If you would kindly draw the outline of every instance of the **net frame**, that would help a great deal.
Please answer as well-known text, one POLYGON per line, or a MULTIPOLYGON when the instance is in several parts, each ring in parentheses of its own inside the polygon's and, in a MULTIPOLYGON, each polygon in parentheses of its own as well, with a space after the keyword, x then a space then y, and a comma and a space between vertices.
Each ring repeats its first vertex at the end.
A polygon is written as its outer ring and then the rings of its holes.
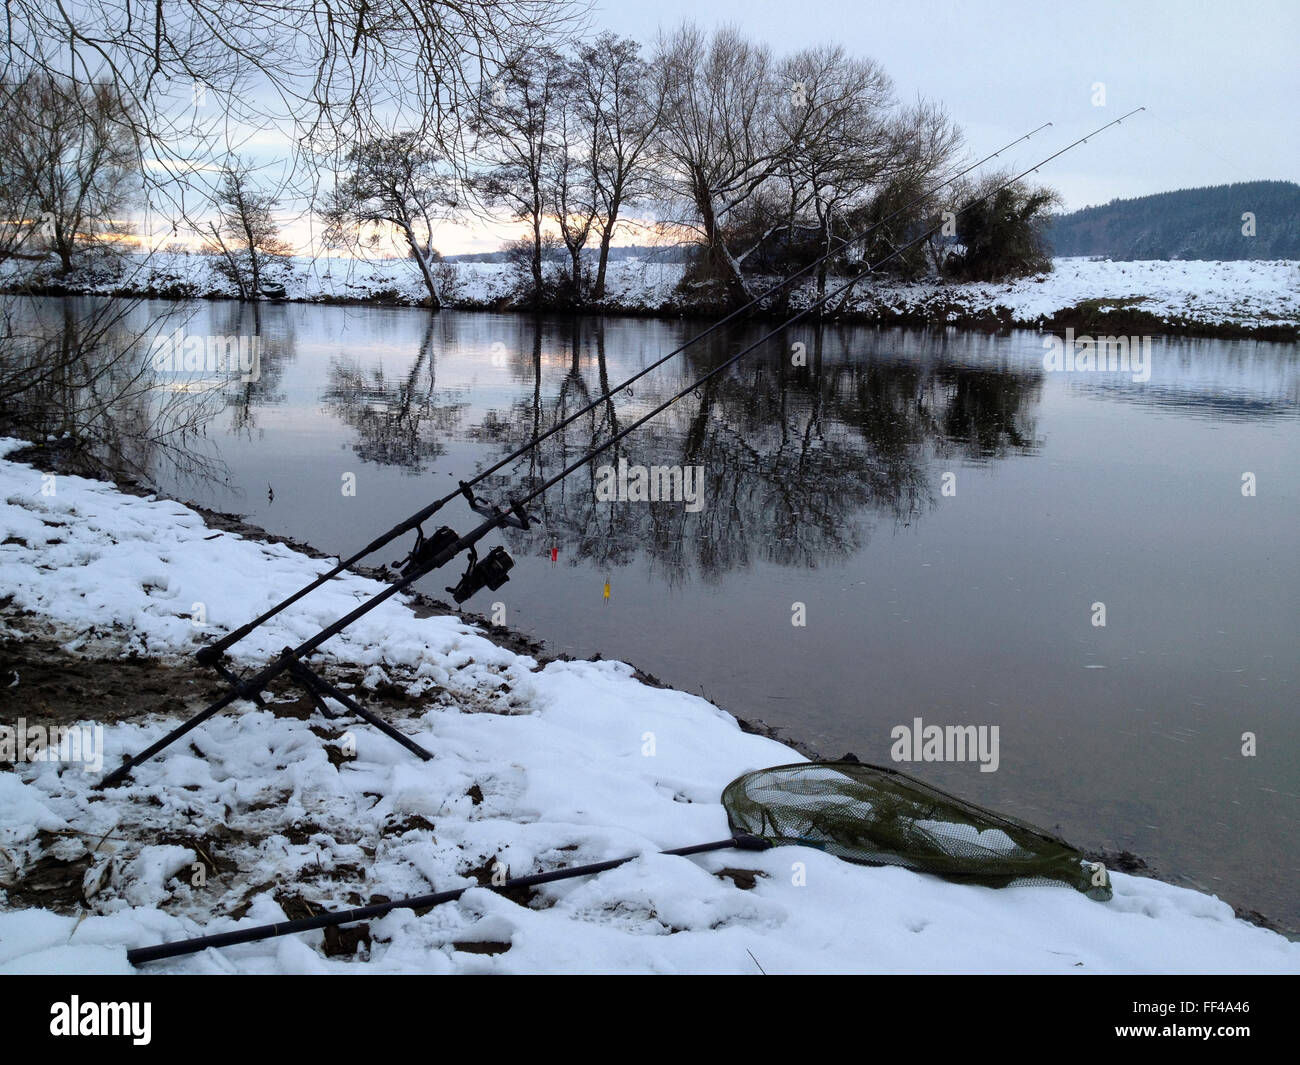
POLYGON ((792 763, 750 771, 729 783, 721 796, 732 831, 760 836, 775 844, 810 846, 855 864, 901 867, 959 882, 995 887, 1030 885, 1069 886, 1100 902, 1112 898, 1110 878, 1102 863, 1092 862, 1064 839, 1022 820, 986 809, 892 768, 842 760, 792 763))

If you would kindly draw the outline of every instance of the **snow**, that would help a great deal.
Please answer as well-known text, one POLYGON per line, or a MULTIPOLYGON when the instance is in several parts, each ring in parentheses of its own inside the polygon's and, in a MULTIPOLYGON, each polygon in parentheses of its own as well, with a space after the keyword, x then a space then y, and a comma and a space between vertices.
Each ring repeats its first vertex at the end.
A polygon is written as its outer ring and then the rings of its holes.
POLYGON ((1029 324, 1089 300, 1115 301, 1113 305, 1145 311, 1163 318, 1180 318, 1202 323, 1234 323, 1250 327, 1300 323, 1300 263, 1292 261, 1173 261, 1157 260, 1129 262, 1075 258, 1057 258, 1052 272, 1008 283, 885 285, 877 301, 900 310, 917 310, 937 301, 970 312, 1001 306, 1009 308, 1016 323, 1029 324))
MULTIPOLYGON (((866 316, 885 311, 942 320, 1007 307, 1014 322, 1027 326, 1091 299, 1149 312, 1162 319, 1212 325, 1235 324, 1251 328, 1300 325, 1300 263, 1293 261, 1151 261, 1117 262, 1079 258, 1057 258, 1052 272, 1007 283, 940 283, 866 279, 855 289, 849 310, 866 316)), ((289 300, 382 300, 413 303, 425 298, 425 290, 416 265, 408 259, 296 258, 283 280, 289 300)), ((195 297, 234 297, 235 286, 214 270, 214 260, 209 256, 159 251, 150 256, 127 255, 119 266, 84 270, 62 283, 87 293, 165 293, 195 297)), ((604 310, 679 314, 691 301, 678 290, 683 264, 627 259, 609 263, 604 310)), ((444 300, 452 307, 488 307, 511 301, 524 276, 508 263, 447 263, 438 267, 444 300)), ((0 284, 11 284, 34 268, 29 263, 13 260, 0 265, 0 284)), ((811 282, 792 295, 792 306, 806 306, 814 297, 811 282)), ((754 278, 753 292, 765 291, 776 279, 754 278)), ((50 266, 39 266, 35 275, 48 274, 50 266)))
MULTIPOLYGON (((1236 919, 1227 903, 1194 891, 1113 871, 1114 900, 1100 904, 1064 887, 966 887, 900 869, 859 867, 803 847, 670 858, 656 851, 729 836, 720 792, 743 771, 802 760, 783 744, 742 732, 733 718, 699 697, 644 685, 619 661, 539 663, 498 646, 455 617, 421 617, 398 595, 326 645, 324 658, 359 666, 370 686, 389 680, 413 695, 415 706, 390 718, 436 757, 423 763, 364 723, 291 718, 243 702, 205 722, 113 790, 95 792, 96 775, 59 762, 20 763, 0 775, 0 891, 19 885, 46 832, 65 861, 88 855, 87 902, 78 916, 0 905, 0 973, 128 973, 127 948, 286 918, 276 887, 330 909, 473 884, 469 872, 500 860, 513 875, 637 853, 639 859, 602 875, 543 886, 526 907, 479 887, 422 915, 398 910, 370 923, 371 945, 352 957, 326 957, 320 931, 232 947, 148 966, 148 971, 193 973, 474 972, 757 973, 820 972, 1300 972, 1300 945, 1236 919), (752 890, 716 874, 728 867, 757 871, 752 890), (333 766, 327 752, 350 737, 357 754, 333 766), (199 860, 214 848, 220 856, 215 870, 199 860), (477 941, 495 953, 459 949, 477 941)), ((43 495, 40 471, 4 458, 19 442, 0 441, 0 599, 12 596, 10 634, 60 632, 72 651, 181 657, 211 633, 237 626, 329 565, 288 549, 208 529, 198 514, 175 502, 120 493, 109 483, 59 475, 54 495, 43 495), (195 603, 205 604, 207 630, 192 624, 195 603)), ((351 608, 382 585, 348 574, 303 601, 236 648, 239 665, 250 668, 351 608)), ((105 767, 163 735, 180 717, 104 722, 105 767)), ((21 680, 6 705, 35 723, 40 708, 24 704, 21 680)))

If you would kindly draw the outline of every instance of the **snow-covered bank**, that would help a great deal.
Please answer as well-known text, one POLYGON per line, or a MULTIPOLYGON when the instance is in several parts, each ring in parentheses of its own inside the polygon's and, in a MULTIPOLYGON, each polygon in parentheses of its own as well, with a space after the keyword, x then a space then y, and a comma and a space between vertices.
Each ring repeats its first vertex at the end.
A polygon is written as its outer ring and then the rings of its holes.
MULTIPOLYGON (((505 650, 453 617, 424 618, 395 598, 326 645, 326 659, 356 666, 364 686, 399 692, 386 716, 437 756, 425 764, 364 724, 285 716, 247 704, 215 717, 135 773, 132 786, 96 793, 96 774, 51 762, 21 762, 0 774, 0 888, 14 893, 39 860, 84 863, 85 917, 11 906, 0 911, 0 972, 126 972, 125 948, 211 931, 284 918, 293 899, 331 908, 464 885, 499 858, 514 874, 721 838, 729 833, 719 797, 727 782, 748 769, 800 760, 787 746, 742 732, 731 717, 697 697, 642 685, 621 662, 538 662, 505 650)), ((326 957, 319 932, 230 948, 151 967, 180 972, 430 971, 435 972, 881 972, 1300 972, 1300 945, 1235 919, 1226 903, 1187 889, 1113 872, 1114 900, 1103 905, 1065 888, 990 889, 956 885, 904 871, 853 866, 804 847, 759 853, 721 853, 690 859, 652 855, 600 876, 544 887, 524 906, 483 889, 422 915, 403 910, 371 923, 367 954, 326 957)), ((192 623, 199 603, 211 631, 234 627, 323 570, 326 564, 285 548, 214 531, 182 504, 122 494, 106 483, 62 475, 50 483, 34 468, 0 458, 0 591, 10 636, 57 631, 74 652, 181 656, 207 635, 192 623)), ((349 575, 309 597, 237 648, 240 666, 252 666, 332 620, 381 586, 349 575)), ((106 722, 105 767, 162 735, 178 718, 106 722)), ((21 673, 2 695, 0 719, 37 721, 55 709, 26 701, 21 673)))
MULTIPOLYGON (((1253 331, 1292 338, 1300 324, 1300 263, 1292 261, 1161 261, 1113 262, 1058 258, 1051 273, 999 284, 908 283, 885 279, 859 285, 844 311, 845 316, 873 320, 939 324, 996 323, 1034 327, 1065 317, 1089 321, 1097 312, 1139 314, 1144 325, 1179 332, 1253 331)), ((11 287, 24 280, 40 289, 101 294, 155 295, 174 298, 234 298, 236 288, 216 270, 213 257, 159 252, 150 257, 132 256, 61 279, 53 274, 53 263, 38 266, 14 260, 0 266, 0 285, 11 287)), ((312 302, 349 300, 416 304, 426 297, 425 288, 412 262, 399 259, 368 261, 340 258, 298 259, 283 278, 287 299, 312 302)), ((600 306, 606 312, 671 315, 709 310, 679 289, 682 264, 627 260, 610 263, 606 298, 600 306)), ((523 275, 505 263, 448 263, 438 267, 446 305, 461 308, 509 307, 518 301, 523 275)), ((805 306, 816 298, 809 284, 791 296, 794 307, 805 306)), ((772 282, 755 280, 756 292, 772 282)))

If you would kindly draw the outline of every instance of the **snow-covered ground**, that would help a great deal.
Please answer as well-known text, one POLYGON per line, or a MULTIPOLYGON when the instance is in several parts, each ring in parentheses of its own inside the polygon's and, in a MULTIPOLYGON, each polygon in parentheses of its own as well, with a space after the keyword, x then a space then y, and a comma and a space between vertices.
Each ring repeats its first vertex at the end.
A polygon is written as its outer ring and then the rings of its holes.
MULTIPOLYGON (((369 953, 326 958, 318 931, 208 952, 149 967, 163 972, 759 972, 1300 972, 1300 945, 1235 919, 1228 904, 1191 890, 1113 872, 1114 899, 1100 904, 1066 888, 960 886, 898 869, 859 867, 802 847, 679 858, 652 852, 729 835, 720 791, 742 771, 802 759, 778 742, 743 733, 733 718, 698 697, 644 685, 620 662, 538 662, 501 648, 454 617, 422 618, 397 596, 326 645, 326 659, 357 664, 367 686, 396 681, 414 700, 394 721, 437 756, 425 764, 365 724, 288 718, 245 704, 213 718, 136 772, 130 785, 96 793, 98 774, 57 762, 20 762, 0 774, 0 890, 15 885, 50 840, 64 861, 94 855, 83 884, 90 905, 77 917, 36 909, 0 908, 0 972, 127 972, 126 948, 285 918, 277 888, 332 908, 471 884, 467 872, 501 860, 513 874, 640 853, 640 859, 602 875, 543 887, 526 907, 481 888, 422 915, 400 910, 372 923, 369 953), (216 867, 203 886, 193 883, 200 848, 216 867), (356 757, 329 759, 346 730, 356 741, 356 757), (727 868, 758 871, 752 889, 718 873, 727 868)), ((106 483, 61 475, 51 484, 34 468, 0 457, 0 602, 9 599, 10 636, 58 629, 71 652, 183 657, 207 634, 235 626, 323 570, 326 564, 289 549, 210 530, 192 510, 174 502, 125 495, 106 483), (204 606, 208 630, 193 626, 196 603, 204 606)), ((314 594, 237 647, 239 664, 249 667, 303 638, 381 587, 368 579, 347 575, 314 594)), ((105 768, 160 736, 180 719, 155 718, 104 725, 105 768)), ((3 720, 42 713, 24 701, 22 671, 5 694, 3 720)))
MULTIPOLYGON (((1211 326, 1236 325, 1252 328, 1300 325, 1300 263, 1293 261, 1155 261, 1119 262, 1058 258, 1051 273, 1001 284, 878 281, 859 285, 847 310, 858 315, 922 315, 932 321, 953 321, 1005 307, 1015 323, 1027 325, 1089 301, 1104 301, 1109 308, 1135 308, 1171 321, 1211 326)), ((288 299, 309 301, 347 299, 419 302, 426 294, 413 262, 397 259, 367 261, 343 258, 298 259, 284 280, 288 299)), ((213 257, 159 252, 150 257, 133 256, 114 269, 84 271, 65 282, 74 290, 107 294, 122 290, 202 297, 235 295, 234 285, 215 271, 213 257)), ((691 298, 677 290, 683 268, 680 264, 627 260, 610 263, 605 308, 612 310, 673 313, 689 306, 691 298)), ((508 302, 519 290, 522 275, 506 263, 449 263, 439 267, 444 299, 450 306, 484 307, 508 302)), ((16 274, 31 272, 31 264, 14 261, 0 265, 0 284, 13 283, 16 274)), ((792 299, 796 307, 812 300, 811 288, 807 286, 792 299)), ((755 291, 762 291, 771 281, 755 280, 755 291)))
POLYGON ((1104 301, 1114 308, 1129 307, 1165 318, 1212 324, 1232 323, 1250 327, 1300 324, 1300 261, 1150 261, 1118 262, 1080 258, 1056 258, 1053 272, 1009 283, 884 285, 877 297, 881 304, 904 310, 922 310, 933 303, 951 303, 954 309, 970 312, 1001 306, 1009 309, 1015 322, 1028 324, 1089 301, 1104 301))

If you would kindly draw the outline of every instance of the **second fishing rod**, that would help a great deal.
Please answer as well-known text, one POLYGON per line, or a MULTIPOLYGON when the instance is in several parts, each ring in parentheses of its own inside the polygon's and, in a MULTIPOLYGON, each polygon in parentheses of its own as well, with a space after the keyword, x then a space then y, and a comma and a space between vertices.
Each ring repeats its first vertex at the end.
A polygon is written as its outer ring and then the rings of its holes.
MULTIPOLYGON (((119 782, 135 767, 240 698, 254 698, 269 683, 368 612, 466 550, 470 556, 465 574, 451 592, 459 604, 484 587, 495 590, 508 581, 513 561, 502 546, 495 547, 482 561, 477 558, 477 544, 491 532, 504 526, 527 527, 526 505, 668 408, 828 302, 849 291, 861 278, 861 273, 805 307, 691 383, 519 499, 511 500, 509 508, 476 504, 475 511, 489 513, 482 524, 463 536, 444 526, 435 533, 428 549, 409 563, 401 578, 296 647, 284 649, 280 656, 249 679, 232 678, 232 688, 218 700, 135 756, 127 756, 120 767, 101 780, 101 787, 119 782)), ((1081 137, 956 210, 956 215, 969 211, 1067 152, 1139 112, 1141 106, 1081 137)), ((942 229, 942 222, 919 234, 862 271, 869 274, 942 229)))
MULTIPOLYGON (((195 653, 199 663, 216 666, 223 653, 274 616, 403 534, 416 529, 418 537, 408 557, 400 564, 404 570, 435 552, 440 545, 425 538, 421 526, 444 506, 462 495, 473 510, 488 517, 493 510, 473 493, 473 487, 526 454, 586 414, 718 330, 758 310, 772 296, 811 274, 814 270, 841 253, 843 247, 861 241, 892 220, 905 214, 960 178, 1052 125, 1048 121, 921 193, 823 255, 790 274, 607 391, 593 399, 467 481, 460 481, 458 489, 426 505, 308 584, 271 607, 257 617, 195 653)), ((530 520, 525 512, 514 512, 508 523, 526 529, 530 520)))

